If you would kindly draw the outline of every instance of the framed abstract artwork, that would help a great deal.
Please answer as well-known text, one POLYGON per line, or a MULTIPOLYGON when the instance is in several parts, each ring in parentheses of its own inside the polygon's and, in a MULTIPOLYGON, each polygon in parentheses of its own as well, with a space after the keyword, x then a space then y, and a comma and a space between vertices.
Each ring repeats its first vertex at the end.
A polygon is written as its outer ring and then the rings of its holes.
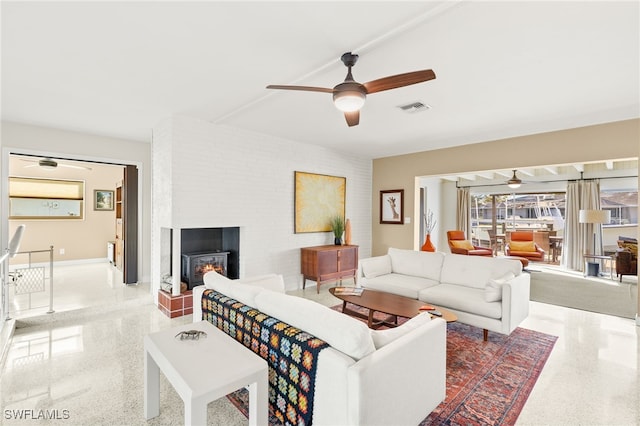
POLYGON ((346 181, 345 177, 332 176, 305 172, 295 171, 295 233, 327 232, 331 231, 330 218, 339 215, 344 217, 345 213, 346 181))
POLYGON ((380 191, 380 224, 404 224, 404 192, 403 188, 398 190, 386 190, 380 191))

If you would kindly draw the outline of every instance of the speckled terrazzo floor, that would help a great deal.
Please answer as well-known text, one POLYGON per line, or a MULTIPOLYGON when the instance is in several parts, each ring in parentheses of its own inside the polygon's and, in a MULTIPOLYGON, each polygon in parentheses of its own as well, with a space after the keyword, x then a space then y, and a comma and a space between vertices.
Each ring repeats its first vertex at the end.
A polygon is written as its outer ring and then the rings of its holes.
MULTIPOLYGON (((71 425, 172 425, 183 423, 183 403, 167 381, 161 374, 161 412, 159 417, 146 421, 143 414, 143 336, 148 333, 190 322, 191 316, 170 320, 143 296, 139 302, 123 305, 121 301, 110 309, 85 309, 54 317, 34 318, 20 324, 28 326, 16 329, 0 376, 0 425, 58 424, 71 425), (18 420, 15 415, 38 415, 40 409, 57 416, 59 420, 18 420)), ((520 326, 559 336, 553 351, 518 420, 519 425, 563 424, 618 425, 640 425, 640 393, 639 378, 640 362, 639 327, 631 320, 532 302, 530 316, 520 326)), ((247 424, 247 420, 223 397, 209 405, 208 424, 223 425, 247 424)), ((317 296, 314 286, 293 293, 330 305, 338 303, 327 291, 328 285, 317 296)))

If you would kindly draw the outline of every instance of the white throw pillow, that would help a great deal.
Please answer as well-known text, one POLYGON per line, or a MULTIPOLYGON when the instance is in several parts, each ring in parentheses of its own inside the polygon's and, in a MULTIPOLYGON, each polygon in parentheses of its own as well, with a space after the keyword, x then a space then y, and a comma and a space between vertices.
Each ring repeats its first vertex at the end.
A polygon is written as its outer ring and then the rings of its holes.
POLYGON ((391 263, 391 259, 388 255, 379 256, 365 259, 361 260, 362 271, 365 278, 374 278, 383 275, 389 274, 392 272, 391 263))
POLYGON ((485 294, 484 292, 485 301, 490 302, 496 302, 502 300, 502 287, 504 283, 516 277, 513 273, 510 272, 500 278, 496 279, 490 279, 485 288, 485 294))
POLYGON ((358 360, 375 351, 375 347, 367 326, 362 322, 311 300, 289 295, 265 291, 255 296, 257 307, 260 311, 307 332, 326 342, 336 349, 353 358, 358 360))
POLYGON ((420 314, 397 327, 383 330, 370 330, 371 335, 376 349, 379 349, 422 325, 431 321, 431 315, 425 312, 420 314))
POLYGON ((245 284, 249 284, 255 286, 261 287, 265 289, 283 293, 285 292, 285 287, 282 275, 276 274, 269 274, 263 275, 250 277, 237 280, 234 282, 245 284))
POLYGON ((232 280, 214 271, 211 271, 206 273, 203 277, 203 281, 206 289, 213 289, 220 292, 224 293, 224 291, 218 288, 223 288, 227 289, 229 284, 232 280))
POLYGON ((244 304, 255 308, 256 304, 255 299, 257 295, 264 291, 269 291, 262 287, 256 286, 249 284, 236 283, 232 281, 229 287, 226 292, 220 292, 244 304))
POLYGON ((250 277, 236 280, 232 280, 213 271, 206 273, 203 279, 206 288, 215 290, 244 304, 252 307, 256 307, 255 298, 260 292, 267 290, 271 290, 284 293, 284 283, 281 275, 273 274, 250 277))

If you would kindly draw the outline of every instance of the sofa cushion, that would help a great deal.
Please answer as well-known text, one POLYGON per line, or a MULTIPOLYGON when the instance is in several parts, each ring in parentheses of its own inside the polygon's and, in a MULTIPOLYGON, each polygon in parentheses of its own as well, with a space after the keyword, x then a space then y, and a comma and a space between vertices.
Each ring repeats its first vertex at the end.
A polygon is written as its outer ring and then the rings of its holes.
POLYGON ((419 291, 429 286, 440 285, 439 281, 413 276, 394 273, 390 274, 382 275, 372 279, 368 279, 362 282, 362 286, 368 289, 378 290, 403 296, 417 300, 419 291))
POLYGON ((397 327, 383 330, 370 330, 371 335, 376 349, 378 349, 406 334, 422 325, 431 321, 431 316, 427 313, 422 313, 405 322, 405 323, 397 327))
POLYGON ((213 289, 219 292, 226 294, 224 290, 228 290, 230 288, 230 284, 232 280, 214 271, 210 271, 203 276, 203 280, 205 288, 209 289, 213 289))
POLYGON ((450 243, 453 247, 463 249, 470 250, 474 250, 475 248, 471 242, 467 240, 451 240, 450 243))
POLYGON ((381 275, 388 274, 392 272, 391 258, 387 254, 382 256, 378 256, 361 260, 362 271, 365 278, 374 278, 381 275))
POLYGON ((267 274, 265 275, 261 275, 238 279, 239 280, 232 280, 233 283, 244 284, 248 284, 259 287, 269 290, 278 292, 283 293, 285 292, 285 287, 284 283, 283 276, 279 274, 267 274))
POLYGON ((511 251, 527 252, 534 252, 536 251, 535 244, 533 241, 512 241, 510 242, 509 243, 509 247, 511 251))
POLYGON ((364 323, 311 300, 284 294, 268 291, 264 291, 256 296, 256 308, 267 314, 291 325, 299 328, 323 340, 336 349, 353 358, 358 360, 375 351, 375 347, 368 328, 364 323))
POLYGON ((495 278, 500 278, 509 272, 517 276, 522 273, 522 265, 519 260, 474 256, 470 256, 451 255, 445 257, 442 269, 441 283, 451 284, 455 284, 484 290, 490 279, 495 278))
POLYGON ((514 278, 516 276, 510 272, 504 276, 500 278, 496 279, 490 279, 485 288, 485 301, 490 302, 494 302, 502 300, 502 287, 504 283, 514 278))
POLYGON ((420 291, 419 300, 435 305, 439 305, 451 309, 474 314, 480 316, 497 319, 502 318, 502 306, 501 302, 486 302, 484 296, 485 290, 481 289, 449 284, 443 284, 436 286, 427 288, 420 291))
POLYGON ((392 270, 395 273, 419 277, 428 278, 434 280, 440 280, 440 274, 444 258, 444 253, 438 252, 428 252, 402 249, 392 248, 388 248, 388 254, 391 258, 392 270))
POLYGON ((252 307, 256 307, 255 296, 265 290, 269 290, 284 293, 284 283, 282 275, 274 274, 260 275, 242 279, 232 280, 214 271, 210 271, 204 275, 203 279, 205 288, 215 290, 244 304, 252 307))

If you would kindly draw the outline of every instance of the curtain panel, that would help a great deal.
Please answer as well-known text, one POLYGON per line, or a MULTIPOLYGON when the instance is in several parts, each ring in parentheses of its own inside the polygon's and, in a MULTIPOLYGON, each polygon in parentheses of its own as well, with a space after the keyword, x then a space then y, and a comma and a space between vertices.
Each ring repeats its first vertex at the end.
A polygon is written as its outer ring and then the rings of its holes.
POLYGON ((567 186, 565 216, 565 222, 562 264, 566 268, 580 271, 584 271, 584 253, 590 253, 601 254, 602 240, 601 224, 579 224, 579 210, 600 210, 600 189, 599 180, 591 180, 589 181, 581 181, 569 182, 567 186))
POLYGON ((458 230, 463 230, 468 239, 472 240, 472 235, 470 235, 471 224, 470 221, 470 192, 469 188, 458 188, 457 193, 457 203, 456 226, 458 230))

